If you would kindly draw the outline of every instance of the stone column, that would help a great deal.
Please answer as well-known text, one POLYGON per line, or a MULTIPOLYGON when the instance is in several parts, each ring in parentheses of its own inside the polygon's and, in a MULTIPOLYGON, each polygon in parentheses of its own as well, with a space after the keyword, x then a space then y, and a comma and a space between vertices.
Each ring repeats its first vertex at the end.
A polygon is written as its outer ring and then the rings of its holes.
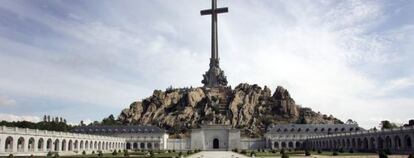
MULTIPOLYGON (((6 137, 0 137, 0 153, 4 153, 5 152, 4 149, 5 151, 5 147, 4 144, 5 146, 5 141, 6 137)), ((1 127, 0 128, 5 128, 3 127, 5 126, 1 127)))
POLYGON ((36 152, 38 151, 38 141, 40 138, 36 139, 34 139, 33 147, 33 151, 36 152))
POLYGON ((11 152, 17 152, 17 148, 18 144, 17 146, 18 142, 18 138, 20 137, 14 138, 16 137, 13 137, 13 141, 12 145, 11 152))
POLYGON ((391 151, 396 151, 395 141, 394 138, 396 136, 393 135, 388 136, 390 137, 390 145, 389 143, 391 151))

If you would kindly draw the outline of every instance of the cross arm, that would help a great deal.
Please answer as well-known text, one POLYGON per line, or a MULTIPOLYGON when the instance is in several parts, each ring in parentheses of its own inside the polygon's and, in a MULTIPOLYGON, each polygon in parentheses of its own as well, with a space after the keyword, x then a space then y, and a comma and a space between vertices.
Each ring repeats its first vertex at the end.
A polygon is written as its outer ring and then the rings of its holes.
MULTIPOLYGON (((223 13, 224 13, 228 12, 228 8, 227 7, 225 8, 220 8, 214 9, 214 13, 218 14, 223 13)), ((211 9, 207 9, 209 10, 204 10, 200 11, 200 14, 203 15, 208 15, 213 14, 213 10, 211 9)))

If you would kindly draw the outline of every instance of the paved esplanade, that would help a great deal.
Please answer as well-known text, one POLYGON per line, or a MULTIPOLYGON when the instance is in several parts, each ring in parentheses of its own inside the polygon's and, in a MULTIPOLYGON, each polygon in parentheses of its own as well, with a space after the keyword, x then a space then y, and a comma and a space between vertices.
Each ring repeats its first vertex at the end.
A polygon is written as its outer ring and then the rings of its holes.
POLYGON ((239 154, 234 152, 228 151, 203 151, 198 153, 197 153, 188 157, 189 158, 248 158, 247 156, 239 154))

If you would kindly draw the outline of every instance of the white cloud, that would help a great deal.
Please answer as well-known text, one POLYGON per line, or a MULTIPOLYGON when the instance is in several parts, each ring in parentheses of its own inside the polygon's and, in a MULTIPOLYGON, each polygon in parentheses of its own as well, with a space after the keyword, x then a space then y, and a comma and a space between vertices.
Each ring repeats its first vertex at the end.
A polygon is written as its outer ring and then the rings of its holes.
POLYGON ((12 106, 16 105, 16 101, 14 99, 8 98, 10 97, 0 95, 0 107, 3 106, 12 106))
POLYGON ((11 121, 24 121, 35 122, 39 122, 41 119, 40 118, 36 116, 24 115, 20 115, 8 114, 0 113, 0 120, 11 121))

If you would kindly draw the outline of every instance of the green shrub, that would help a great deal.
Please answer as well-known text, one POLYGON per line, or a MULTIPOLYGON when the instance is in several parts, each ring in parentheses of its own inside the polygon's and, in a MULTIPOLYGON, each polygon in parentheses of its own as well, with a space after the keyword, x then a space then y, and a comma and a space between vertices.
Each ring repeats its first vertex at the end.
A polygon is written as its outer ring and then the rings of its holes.
POLYGON ((58 158, 59 156, 58 152, 57 154, 56 152, 54 155, 54 158, 58 158))
POLYGON ((277 153, 277 150, 272 150, 272 153, 277 153))
POLYGON ((155 155, 153 151, 152 150, 148 153, 150 154, 150 158, 155 158, 155 155))
POLYGON ((124 157, 129 157, 129 155, 128 150, 124 150, 124 157))
POLYGON ((287 153, 283 153, 281 157, 282 158, 289 158, 289 155, 287 153))
POLYGON ((183 153, 180 151, 178 154, 179 157, 183 156, 183 153))
POLYGON ((255 151, 251 151, 250 155, 251 157, 256 156, 256 152, 255 151))
POLYGON ((384 151, 380 151, 379 154, 379 158, 388 158, 388 156, 384 151))
POLYGON ((98 156, 100 157, 104 156, 103 155, 102 151, 98 151, 98 156))
POLYGON ((320 154, 323 152, 320 150, 318 150, 317 153, 320 154))
POLYGON ((94 152, 93 150, 91 154, 95 154, 95 150, 94 152))
POLYGON ((285 149, 283 149, 285 148, 281 149, 280 154, 282 154, 282 155, 285 153, 285 149))
POLYGON ((409 154, 408 158, 414 158, 414 155, 413 154, 409 154))
POLYGON ((86 155, 86 151, 82 151, 82 155, 86 155))
POLYGON ((171 151, 174 153, 177 151, 173 150, 171 151))
POLYGON ((337 151, 334 151, 332 154, 332 156, 338 156, 339 155, 337 151))
POLYGON ((47 154, 47 157, 52 157, 53 155, 53 154, 50 150, 47 154))
POLYGON ((238 149, 239 148, 235 148, 234 147, 233 152, 239 152, 238 149))
POLYGON ((241 153, 242 154, 246 155, 247 153, 247 151, 246 150, 242 150, 241 153))
POLYGON ((114 150, 112 154, 113 155, 117 155, 118 154, 117 150, 114 150))
POLYGON ((34 158, 34 155, 32 154, 31 153, 30 158, 34 158))
POLYGON ((305 156, 310 156, 311 154, 309 150, 305 150, 305 156))
POLYGON ((388 149, 384 149, 385 154, 390 155, 392 154, 390 150, 388 149))
POLYGON ((340 150, 339 148, 339 152, 342 153, 345 151, 341 148, 340 150))
POLYGON ((187 153, 187 155, 189 155, 193 154, 193 151, 192 150, 188 150, 187 153))
POLYGON ((9 154, 8 157, 9 158, 13 158, 14 157, 13 154, 9 154))

